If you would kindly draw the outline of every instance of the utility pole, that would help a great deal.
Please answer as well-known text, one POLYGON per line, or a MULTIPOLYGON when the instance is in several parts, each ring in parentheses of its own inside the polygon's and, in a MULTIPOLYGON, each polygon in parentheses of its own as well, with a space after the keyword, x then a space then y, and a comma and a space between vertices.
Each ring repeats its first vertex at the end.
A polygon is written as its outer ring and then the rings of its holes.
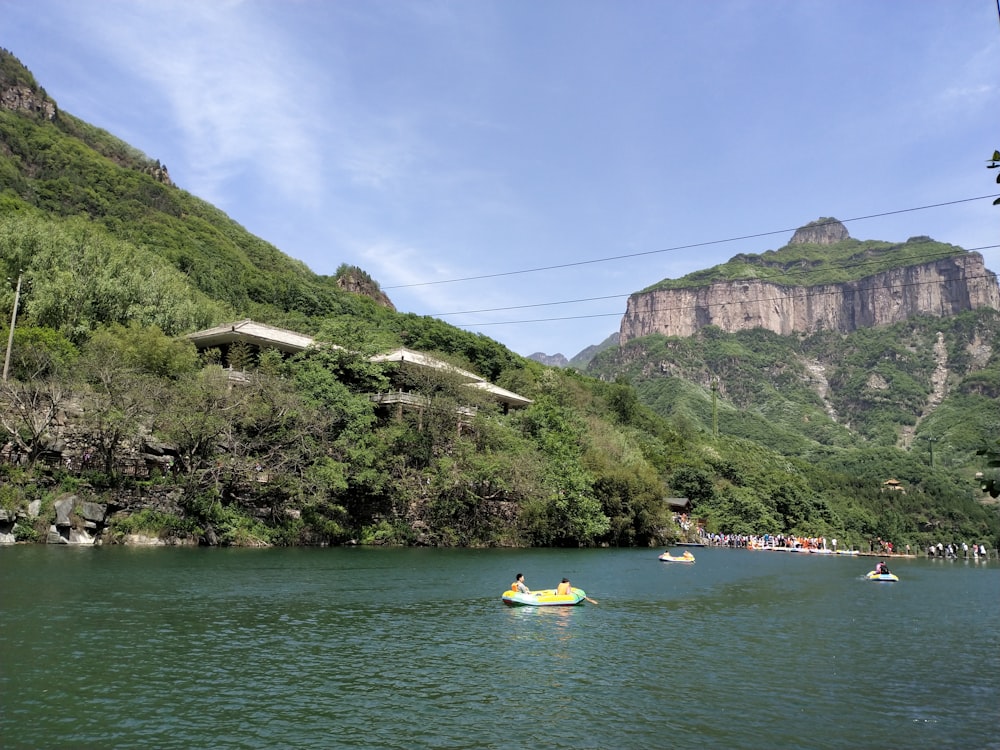
POLYGON ((930 467, 933 468, 934 466, 934 443, 938 441, 939 438, 933 436, 929 436, 925 439, 929 442, 929 459, 930 467))
POLYGON ((921 435, 920 438, 927 441, 928 445, 929 453, 929 464, 932 469, 934 465, 934 445, 939 439, 938 437, 930 435, 921 435))
POLYGON ((718 387, 718 379, 713 378, 711 385, 712 395, 712 419, 713 439, 718 439, 717 397, 718 387))
POLYGON ((22 272, 19 271, 13 307, 9 334, 2 376, 2 380, 6 383, 8 376, 12 346, 17 314, 18 310, 22 279, 22 272))

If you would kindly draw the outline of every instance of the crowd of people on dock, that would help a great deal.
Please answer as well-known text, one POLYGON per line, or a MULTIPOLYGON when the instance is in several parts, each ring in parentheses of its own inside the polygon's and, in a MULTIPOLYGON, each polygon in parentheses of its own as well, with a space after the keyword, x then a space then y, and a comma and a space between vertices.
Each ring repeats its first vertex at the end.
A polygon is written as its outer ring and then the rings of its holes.
POLYGON ((989 551, 985 545, 974 543, 971 545, 963 541, 961 545, 954 543, 944 544, 939 542, 935 544, 928 545, 927 550, 927 556, 930 558, 959 559, 989 559, 989 551))
POLYGON ((747 534, 724 534, 712 532, 707 532, 699 527, 699 535, 702 543, 711 546, 718 546, 747 549, 792 549, 804 551, 823 550, 834 552, 838 551, 838 539, 833 539, 828 540, 824 537, 801 537, 783 534, 774 535, 770 534, 753 535, 747 534))
MULTIPOLYGON (((705 545, 743 549, 776 549, 815 552, 861 554, 856 550, 846 549, 839 547, 837 538, 795 536, 786 534, 726 534, 707 531, 699 526, 698 531, 699 542, 705 545)), ((931 558, 989 560, 991 551, 982 543, 939 543, 927 545, 926 555, 931 558)), ((901 548, 891 542, 880 538, 868 541, 868 554, 883 556, 912 555, 911 546, 907 543, 901 548)))

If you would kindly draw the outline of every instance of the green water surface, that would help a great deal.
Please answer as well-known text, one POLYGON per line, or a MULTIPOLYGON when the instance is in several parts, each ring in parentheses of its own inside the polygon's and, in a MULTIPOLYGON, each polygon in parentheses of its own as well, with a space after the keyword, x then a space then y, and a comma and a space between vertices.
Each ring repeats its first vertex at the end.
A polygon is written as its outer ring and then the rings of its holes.
POLYGON ((255 550, 19 546, 0 549, 0 745, 6 748, 668 748, 1000 748, 1000 562, 892 560, 899 584, 863 581, 873 560, 792 553, 697 548, 695 565, 660 563, 657 550, 551 550, 303 549, 255 550), (551 588, 565 575, 598 603, 569 608, 509 608, 499 598, 518 571, 532 588, 551 588))

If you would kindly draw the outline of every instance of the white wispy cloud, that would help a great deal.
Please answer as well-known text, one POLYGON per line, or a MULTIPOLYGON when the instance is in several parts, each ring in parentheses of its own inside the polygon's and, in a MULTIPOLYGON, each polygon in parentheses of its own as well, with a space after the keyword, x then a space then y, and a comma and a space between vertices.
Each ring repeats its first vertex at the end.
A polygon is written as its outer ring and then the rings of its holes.
POLYGON ((344 133, 341 143, 333 152, 335 161, 351 183, 359 187, 379 191, 388 191, 399 188, 405 181, 405 176, 419 163, 421 148, 415 126, 404 117, 395 117, 387 119, 358 116, 357 126, 344 133))
POLYGON ((425 252, 416 247, 396 239, 382 238, 356 248, 356 254, 367 264, 366 269, 378 279, 383 287, 406 287, 414 296, 422 296, 421 290, 430 290, 432 286, 416 286, 443 279, 456 278, 466 271, 444 261, 440 255, 425 252))
MULTIPOLYGON (((439 315, 449 312, 497 307, 512 304, 510 286, 485 280, 477 284, 428 283, 477 275, 478 271, 447 261, 448 254, 431 252, 399 240, 382 238, 369 244, 357 247, 354 256, 360 258, 360 263, 380 284, 393 300, 407 300, 406 309, 423 314, 439 315)), ((483 316, 467 315, 462 318, 467 322, 496 319, 496 315, 483 316)))
POLYGON ((305 201, 318 199, 320 185, 315 157, 321 135, 303 102, 310 99, 309 81, 287 41, 254 12, 254 5, 235 0, 210 2, 115 2, 91 6, 85 20, 89 30, 123 66, 131 69, 165 100, 190 156, 190 190, 212 201, 223 195, 223 184, 243 172, 257 171, 272 183, 270 187, 288 195, 297 194, 305 201))

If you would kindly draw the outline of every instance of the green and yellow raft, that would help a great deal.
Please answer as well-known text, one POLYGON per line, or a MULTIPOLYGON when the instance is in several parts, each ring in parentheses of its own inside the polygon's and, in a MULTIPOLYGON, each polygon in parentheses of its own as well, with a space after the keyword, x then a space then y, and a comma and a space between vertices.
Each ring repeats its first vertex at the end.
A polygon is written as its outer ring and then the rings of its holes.
POLYGON ((505 591, 502 596, 503 602, 510 606, 572 606, 580 604, 587 598, 584 590, 577 588, 571 588, 570 593, 561 595, 556 593, 555 589, 540 590, 529 593, 521 593, 511 590, 505 591))

